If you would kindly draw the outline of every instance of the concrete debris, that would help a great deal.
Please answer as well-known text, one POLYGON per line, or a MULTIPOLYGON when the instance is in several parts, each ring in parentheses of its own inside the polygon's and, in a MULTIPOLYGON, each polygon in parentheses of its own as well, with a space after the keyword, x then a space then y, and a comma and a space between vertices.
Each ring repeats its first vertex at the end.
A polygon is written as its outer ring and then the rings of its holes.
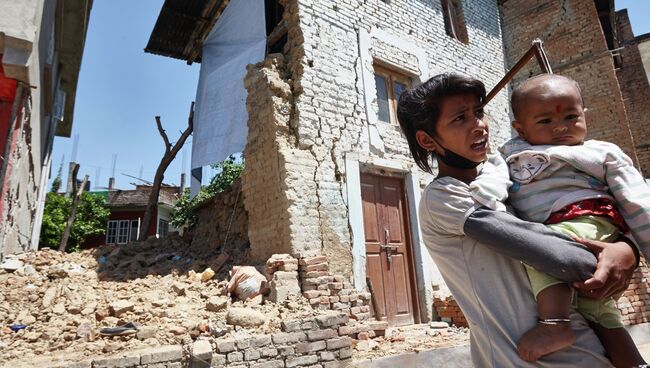
MULTIPOLYGON (((387 322, 361 319, 368 313, 368 295, 356 292, 342 277, 329 275, 325 258, 299 259, 286 255, 274 255, 266 264, 266 278, 252 266, 232 267, 233 277, 228 280, 228 267, 224 267, 232 257, 215 254, 213 249, 194 248, 192 254, 185 251, 193 248, 177 236, 156 241, 140 242, 118 247, 106 247, 69 254, 46 249, 12 258, 21 263, 3 263, 0 271, 0 361, 12 366, 35 359, 61 359, 78 362, 163 346, 183 346, 184 351, 208 352, 206 341, 219 348, 215 341, 235 341, 237 348, 234 355, 245 353, 248 358, 271 359, 274 354, 285 354, 294 348, 282 345, 299 336, 300 351, 321 348, 322 343, 313 346, 312 341, 329 341, 326 349, 338 349, 339 358, 351 355, 351 347, 338 347, 338 341, 374 339, 381 346, 367 350, 358 354, 381 354, 397 347, 408 352, 413 346, 392 337, 404 336, 404 331, 391 335, 387 322), (279 347, 252 351, 245 344, 247 336, 257 336, 261 344, 273 335, 279 347), (100 334, 99 331, 130 324, 137 326, 132 334, 100 334), (263 298, 267 281, 270 287, 268 297, 263 298), (215 274, 201 278, 209 268, 215 274), (26 326, 12 331, 11 326, 26 326), (309 299, 319 298, 318 304, 309 299)), ((423 335, 430 340, 467 342, 467 331, 427 324, 423 335)), ((322 359, 329 359, 328 352, 322 359)))
POLYGON ((230 308, 227 313, 226 318, 227 323, 235 326, 250 327, 255 327, 263 325, 267 320, 265 315, 255 310, 248 308, 230 308))
POLYGON ((13 272, 23 267, 23 262, 17 259, 11 258, 7 258, 1 265, 0 263, 0 268, 8 272, 13 272))

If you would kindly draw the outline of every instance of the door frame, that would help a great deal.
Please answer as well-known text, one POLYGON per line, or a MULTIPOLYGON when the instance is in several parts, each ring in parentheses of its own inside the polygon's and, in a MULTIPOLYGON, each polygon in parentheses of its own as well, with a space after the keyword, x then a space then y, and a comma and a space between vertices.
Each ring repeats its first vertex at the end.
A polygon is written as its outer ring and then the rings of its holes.
POLYGON ((383 174, 387 176, 399 176, 403 179, 405 194, 405 233, 411 244, 411 255, 409 261, 414 284, 414 318, 417 323, 425 322, 430 320, 433 312, 433 275, 439 271, 431 259, 421 240, 417 207, 421 197, 420 176, 415 166, 398 161, 375 158, 358 153, 347 153, 345 158, 347 195, 348 203, 348 217, 352 235, 353 277, 355 288, 360 291, 366 290, 366 267, 365 240, 360 176, 362 172, 383 174))

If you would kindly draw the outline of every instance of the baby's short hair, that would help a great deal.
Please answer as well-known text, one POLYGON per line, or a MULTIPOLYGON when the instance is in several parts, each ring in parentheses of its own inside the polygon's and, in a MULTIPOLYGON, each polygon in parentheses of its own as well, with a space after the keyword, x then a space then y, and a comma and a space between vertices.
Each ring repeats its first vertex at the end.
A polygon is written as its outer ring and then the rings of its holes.
POLYGON ((541 74, 525 80, 515 87, 511 96, 511 106, 515 119, 519 119, 519 115, 524 101, 530 88, 543 81, 548 80, 557 79, 567 81, 573 84, 580 95, 582 101, 582 105, 584 108, 584 101, 580 86, 577 81, 567 76, 556 74, 541 74))

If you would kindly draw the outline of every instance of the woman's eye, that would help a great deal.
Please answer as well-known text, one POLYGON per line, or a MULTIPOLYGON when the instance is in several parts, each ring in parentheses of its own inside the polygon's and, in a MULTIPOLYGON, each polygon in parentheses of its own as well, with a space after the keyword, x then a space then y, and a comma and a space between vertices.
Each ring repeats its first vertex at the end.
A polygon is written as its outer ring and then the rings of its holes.
POLYGON ((549 119, 544 119, 537 121, 537 124, 548 124, 552 121, 549 119))
POLYGON ((477 118, 482 119, 483 118, 485 113, 484 114, 484 109, 482 108, 475 110, 475 115, 477 118))
POLYGON ((570 114, 565 117, 566 120, 576 120, 578 117, 578 115, 574 114, 570 114))
POLYGON ((463 121, 464 119, 464 115, 462 114, 460 115, 459 115, 453 119, 454 122, 459 121, 463 121))

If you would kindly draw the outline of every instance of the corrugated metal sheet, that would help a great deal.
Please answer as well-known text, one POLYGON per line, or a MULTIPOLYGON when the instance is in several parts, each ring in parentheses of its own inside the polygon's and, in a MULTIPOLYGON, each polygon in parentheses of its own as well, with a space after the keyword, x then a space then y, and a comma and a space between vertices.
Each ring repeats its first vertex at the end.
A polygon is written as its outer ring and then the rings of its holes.
MULTIPOLYGON (((200 46, 201 38, 207 32, 216 9, 220 8, 224 0, 165 0, 145 50, 145 52, 184 60, 188 60, 192 51, 195 46, 200 46)), ((201 58, 199 54, 193 62, 200 62, 201 58)))

